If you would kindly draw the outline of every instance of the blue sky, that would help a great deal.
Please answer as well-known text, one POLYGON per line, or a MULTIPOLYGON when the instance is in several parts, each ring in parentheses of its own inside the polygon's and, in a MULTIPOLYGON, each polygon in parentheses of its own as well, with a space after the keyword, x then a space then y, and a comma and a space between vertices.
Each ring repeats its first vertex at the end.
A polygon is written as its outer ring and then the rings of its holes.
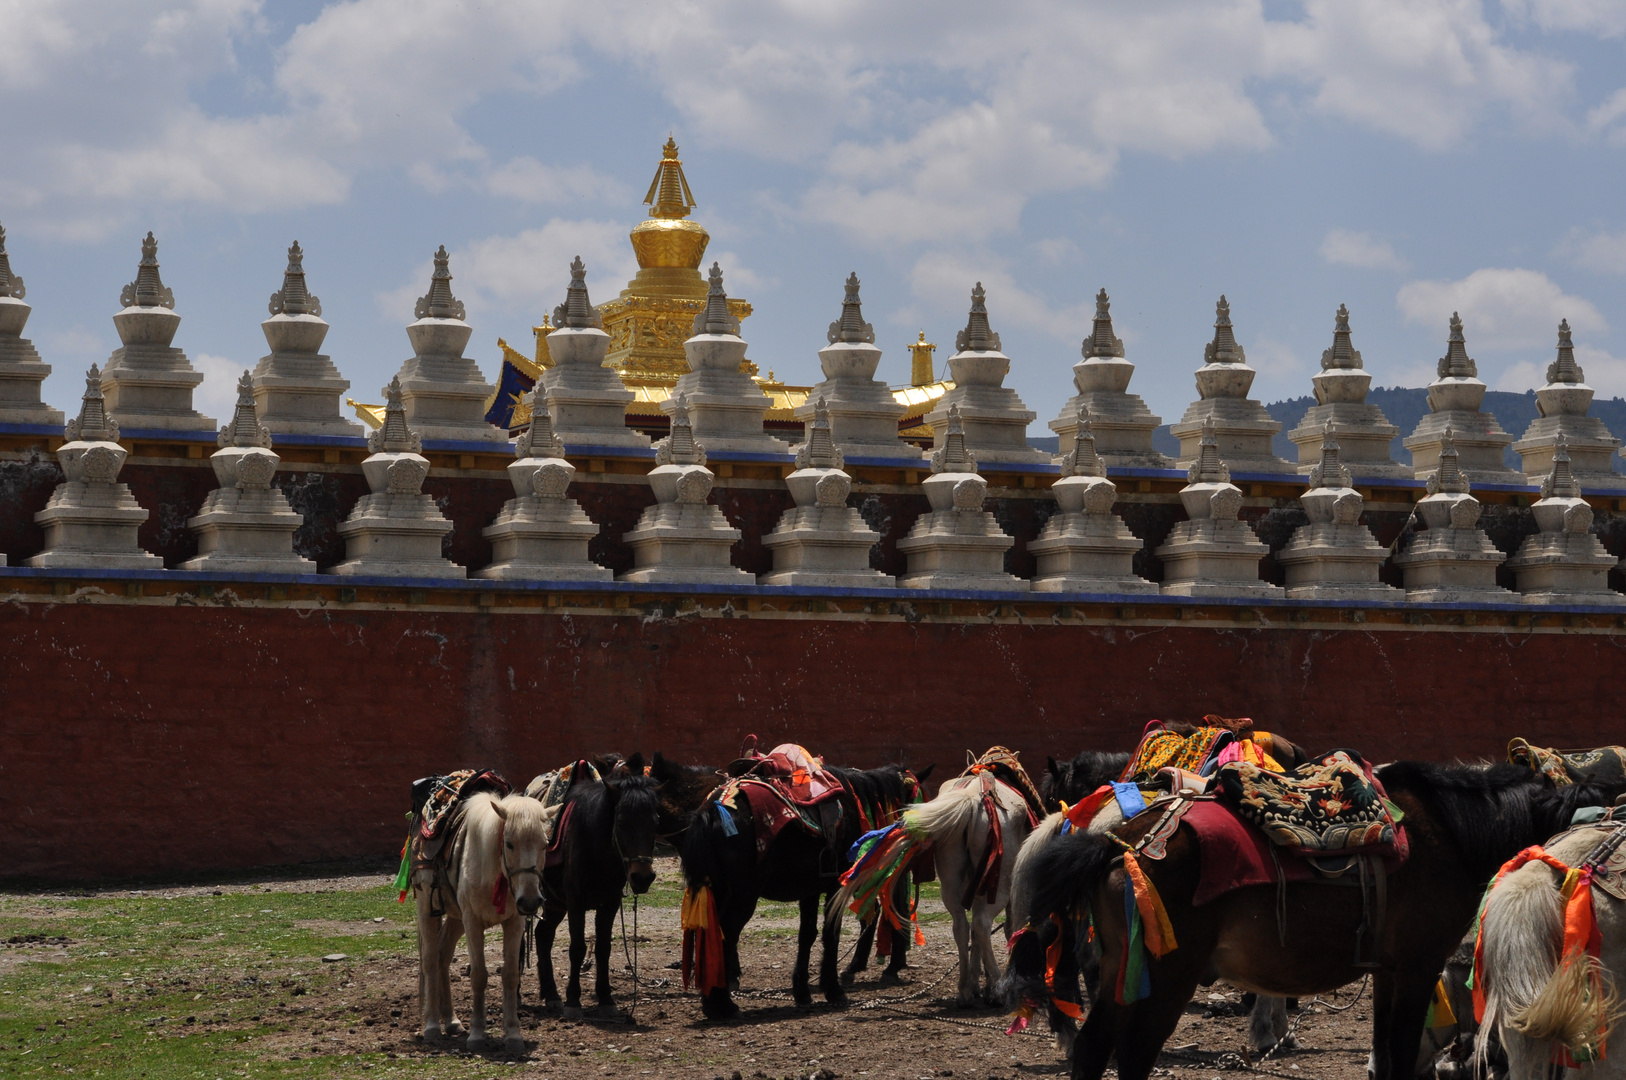
POLYGON ((367 401, 411 353, 403 330, 441 242, 475 330, 469 352, 495 377, 498 335, 528 349, 529 327, 562 298, 572 255, 585 257, 594 299, 612 297, 635 269, 626 239, 668 131, 674 134, 731 292, 756 305, 743 330, 754 360, 787 381, 810 383, 848 270, 858 270, 889 382, 907 378, 906 344, 923 328, 945 358, 979 279, 1039 435, 1064 401, 1098 287, 1108 288, 1140 392, 1167 422, 1183 412, 1222 291, 1265 401, 1306 393, 1342 301, 1376 385, 1423 385, 1431 376, 1452 310, 1461 310, 1482 377, 1496 389, 1526 390, 1542 380, 1560 316, 1570 319, 1588 380, 1604 397, 1626 392, 1626 0, 1376 0, 882 4, 869 0, 681 4, 371 0, 331 4, 209 0, 170 4, 0 0, 0 223, 35 310, 27 332, 55 370, 44 393, 71 412, 86 368, 117 346, 110 318, 151 228, 183 321, 176 342, 207 375, 199 407, 223 417, 238 373, 267 351, 258 326, 294 238, 332 328, 325 348, 367 401))

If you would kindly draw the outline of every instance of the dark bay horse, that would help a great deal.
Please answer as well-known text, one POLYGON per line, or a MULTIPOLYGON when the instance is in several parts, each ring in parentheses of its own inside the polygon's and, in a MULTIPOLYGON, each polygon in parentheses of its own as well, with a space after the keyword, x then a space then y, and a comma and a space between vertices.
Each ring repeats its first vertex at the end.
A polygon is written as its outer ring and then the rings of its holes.
POLYGON ((1047 813, 1059 812, 1063 802, 1073 805, 1105 784, 1117 780, 1128 762, 1130 753, 1084 750, 1069 760, 1060 762, 1048 757, 1046 769, 1039 782, 1039 792, 1047 813))
MULTIPOLYGON (((1074 1052, 1074 1080, 1099 1080, 1114 1052, 1121 1080, 1145 1080, 1198 985, 1218 977, 1260 994, 1297 997, 1327 992, 1359 979, 1365 971, 1356 965, 1365 890, 1304 882, 1237 888, 1199 907, 1192 906, 1200 868, 1198 839, 1187 824, 1180 826, 1162 860, 1139 859, 1167 911, 1178 946, 1159 959, 1148 956, 1151 996, 1128 1005, 1117 1003, 1115 992, 1127 929, 1121 843, 1108 836, 1076 830, 1049 843, 1030 863, 1033 903, 1029 921, 1041 944, 1053 914, 1066 922, 1085 906, 1092 913, 1101 951, 1101 980, 1074 1052)), ((1504 860, 1566 826, 1576 806, 1608 802, 1615 795, 1588 784, 1560 788, 1522 768, 1398 762, 1377 771, 1390 799, 1402 809, 1410 847, 1409 859, 1388 876, 1384 918, 1375 933, 1378 967, 1373 974, 1373 1073, 1377 1080, 1409 1080, 1436 980, 1476 912, 1483 888, 1504 860)), ((1132 843, 1154 826, 1160 815, 1145 813, 1118 827, 1122 839, 1132 843)), ((1042 1001, 1043 974, 1029 969, 1014 973, 1030 997, 1042 1001)), ((1038 948, 1013 958, 1018 967, 1030 964, 1038 948)))
POLYGON ((700 809, 709 794, 717 785, 723 774, 711 766, 682 764, 672 761, 656 751, 652 758, 648 775, 658 782, 660 807, 656 831, 659 839, 674 848, 680 848, 682 837, 694 812, 700 809))
MULTIPOLYGON (((811 1006, 810 956, 828 900, 839 888, 839 875, 848 865, 847 851, 863 832, 857 799, 869 806, 901 808, 909 802, 920 781, 900 764, 869 770, 825 767, 841 781, 840 820, 835 837, 818 837, 798 825, 788 825, 777 834, 759 860, 754 816, 732 815, 733 836, 725 828, 718 815, 729 812, 709 800, 693 815, 681 848, 683 870, 689 889, 711 888, 722 932, 725 985, 710 990, 702 1000, 703 1013, 709 1019, 730 1019, 740 1015, 730 993, 739 986, 738 938, 761 898, 799 904, 798 954, 792 977, 793 994, 798 1007, 811 1006)), ((839 958, 839 934, 825 933, 818 988, 828 1002, 839 1004, 847 1000, 837 969, 839 958)), ((907 935, 894 933, 892 963, 900 965, 908 944, 907 935)))
POLYGON ((634 895, 643 895, 654 881, 655 844, 661 807, 659 780, 644 774, 642 755, 636 754, 600 780, 582 779, 569 789, 558 819, 557 857, 543 872, 543 909, 536 936, 539 989, 547 1007, 560 1006, 552 959, 552 946, 559 922, 569 915, 569 975, 563 1009, 565 1016, 578 1019, 581 1014, 580 970, 586 954, 585 919, 587 910, 595 911, 595 989, 600 1017, 617 1018, 609 976, 614 921, 621 908, 624 889, 629 884, 634 895))

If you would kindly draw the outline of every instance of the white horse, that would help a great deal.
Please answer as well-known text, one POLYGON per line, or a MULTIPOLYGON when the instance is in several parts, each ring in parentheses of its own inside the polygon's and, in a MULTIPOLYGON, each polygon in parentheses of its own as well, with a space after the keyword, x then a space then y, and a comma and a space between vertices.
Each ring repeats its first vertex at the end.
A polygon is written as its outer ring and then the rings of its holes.
MULTIPOLYGON (((945 782, 934 799, 905 810, 899 823, 914 840, 916 853, 929 850, 934 857, 943 903, 951 915, 959 959, 958 1006, 969 1007, 980 998, 991 1005, 997 1002, 994 987, 1001 970, 992 942, 992 922, 1009 903, 1015 857, 1031 826, 1027 803, 1020 792, 995 778, 991 772, 978 772, 945 782), (994 836, 984 797, 989 795, 996 809, 998 833, 1003 850, 996 866, 988 866, 988 874, 996 883, 992 901, 979 888, 968 907, 963 898, 979 884, 972 879, 983 866, 994 836)), ((828 922, 837 931, 858 882, 846 885, 832 901, 828 922)))
POLYGON ((415 867, 410 878, 416 901, 420 964, 420 996, 423 1036, 431 1040, 461 1032, 451 1001, 449 970, 458 940, 467 933, 472 1001, 467 1044, 470 1050, 482 1049, 487 1041, 485 1003, 488 974, 485 953, 485 930, 499 924, 503 931, 503 1017, 505 1049, 516 1052, 524 1049, 518 1009, 524 917, 534 914, 541 905, 541 871, 557 808, 544 809, 538 801, 519 794, 499 799, 484 792, 470 796, 459 811, 452 836, 434 864, 415 867), (437 901, 443 914, 432 914, 437 901))
MULTIPOLYGON (((1508 1061, 1509 1080, 1539 1080, 1549 1075, 1553 1055, 1559 1047, 1601 1043, 1623 1015, 1618 981, 1626 974, 1626 904, 1594 884, 1591 893, 1602 945, 1600 958, 1561 961, 1565 903, 1559 891, 1563 876, 1547 863, 1533 860, 1502 878, 1489 895, 1483 922, 1483 974, 1486 1005, 1480 1032, 1480 1048, 1492 1027, 1497 1027, 1508 1061), (1601 993, 1590 983, 1593 972, 1601 973, 1601 993)), ((1568 866, 1577 867, 1609 830, 1605 827, 1579 827, 1560 835, 1545 850, 1568 866)), ((1610 1039, 1604 1060, 1583 1065, 1573 1074, 1584 1080, 1626 1077, 1626 1046, 1610 1039)))
MULTIPOLYGON (((1029 835, 1014 860, 1014 876, 1008 921, 1009 927, 1027 926, 1031 905, 1032 880, 1025 870, 1036 854, 1059 834, 1064 817, 1060 812, 1047 816, 1029 835)), ((1249 1044, 1255 1053, 1265 1053, 1287 1037, 1289 1028, 1285 998, 1257 995, 1250 1016, 1249 1044)), ((1051 1019, 1057 1050, 1065 1058, 1070 1058, 1077 1031, 1074 1021, 1055 1013, 1051 1019)), ((1108 799, 1091 821, 1087 831, 1098 833, 1107 831, 1123 823, 1125 819, 1116 799, 1108 799)))

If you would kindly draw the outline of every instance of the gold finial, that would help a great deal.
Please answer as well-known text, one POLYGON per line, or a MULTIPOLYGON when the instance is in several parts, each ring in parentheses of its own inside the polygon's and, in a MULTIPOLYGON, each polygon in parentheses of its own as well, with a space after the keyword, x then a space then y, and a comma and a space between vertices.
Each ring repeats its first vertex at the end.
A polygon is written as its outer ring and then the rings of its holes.
POLYGON ((923 329, 916 343, 909 346, 912 358, 911 386, 925 386, 936 382, 933 365, 933 354, 936 348, 935 344, 927 343, 923 329))
POLYGON ((670 136, 663 148, 663 156, 644 201, 651 206, 650 216, 654 218, 671 219, 684 219, 696 205, 683 171, 676 142, 670 136))

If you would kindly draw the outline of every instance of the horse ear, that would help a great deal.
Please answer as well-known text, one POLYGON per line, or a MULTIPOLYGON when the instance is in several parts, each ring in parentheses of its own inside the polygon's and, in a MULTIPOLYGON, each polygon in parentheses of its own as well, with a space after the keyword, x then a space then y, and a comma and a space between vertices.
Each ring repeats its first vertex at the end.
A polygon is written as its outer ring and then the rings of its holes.
POLYGON ((643 775, 645 770, 645 763, 641 751, 634 753, 631 757, 624 760, 623 764, 626 770, 630 775, 637 776, 643 775))
POLYGON ((669 764, 660 751, 655 751, 652 756, 650 767, 650 775, 658 780, 663 780, 669 777, 669 764))
POLYGON ((917 782, 924 783, 935 770, 935 762, 916 774, 917 782))
POLYGON ((501 800, 494 797, 489 801, 493 810, 501 820, 506 821, 508 816, 501 800))
POLYGON ((1047 769, 1051 775, 1060 778, 1060 769, 1055 759, 1051 756, 1047 756, 1047 769))

